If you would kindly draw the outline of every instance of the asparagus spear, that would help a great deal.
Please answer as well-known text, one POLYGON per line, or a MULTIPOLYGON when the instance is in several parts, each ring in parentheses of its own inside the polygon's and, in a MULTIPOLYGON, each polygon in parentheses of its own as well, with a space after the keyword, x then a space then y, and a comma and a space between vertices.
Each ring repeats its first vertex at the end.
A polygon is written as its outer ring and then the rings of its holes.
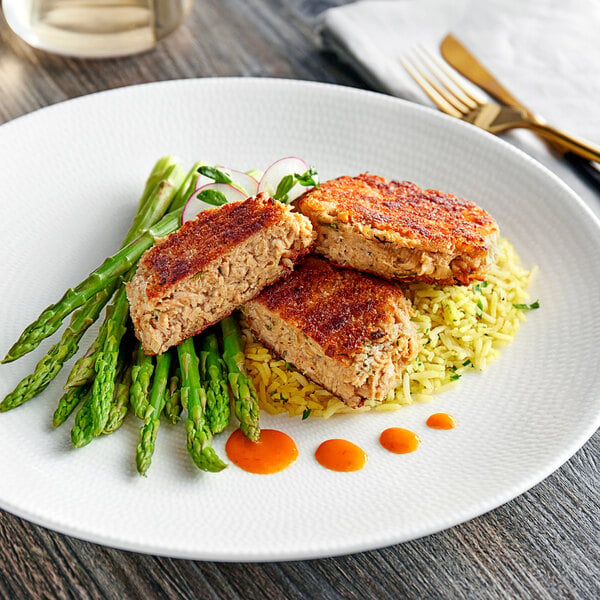
POLYGON ((235 318, 230 315, 221 321, 224 345, 224 352, 223 357, 228 370, 228 379, 234 399, 234 408, 236 416, 240 422, 240 428, 246 437, 253 441, 258 441, 260 436, 258 399, 251 379, 246 372, 243 344, 240 331, 235 318))
MULTIPOLYGON (((102 349, 98 355, 95 364, 96 375, 92 386, 91 411, 93 426, 93 433, 96 437, 102 433, 107 422, 115 388, 117 373, 117 364, 121 341, 126 332, 126 320, 128 316, 129 305, 127 299, 125 286, 121 285, 112 303, 107 310, 107 325, 106 336, 102 349)), ((128 276, 134 274, 132 269, 128 276)))
POLYGON ((191 194, 195 189, 197 181, 199 177, 198 168, 206 163, 198 160, 192 167, 186 176, 183 182, 180 186, 171 204, 170 210, 176 210, 184 207, 191 194))
POLYGON ((166 396, 166 400, 164 410, 165 415, 172 424, 177 424, 180 419, 182 410, 181 399, 181 391, 180 387, 181 381, 181 375, 180 370, 178 367, 169 379, 169 388, 166 396))
POLYGON ((220 355, 218 339, 214 331, 209 331, 201 337, 200 367, 201 381, 206 390, 207 398, 207 416, 213 435, 223 431, 228 425, 230 414, 229 389, 223 370, 223 362, 220 355))
POLYGON ((97 336, 92 343, 84 355, 77 359, 68 377, 64 387, 66 389, 73 387, 77 387, 92 382, 95 376, 95 363, 99 352, 103 346, 106 335, 106 318, 103 323, 99 328, 97 336))
POLYGON ((87 329, 96 319, 110 296, 111 290, 106 289, 101 291, 87 304, 75 313, 69 325, 63 333, 59 342, 53 345, 45 356, 40 360, 31 374, 22 379, 11 393, 7 395, 0 404, 0 412, 5 412, 19 406, 44 390, 56 376, 66 361, 74 355, 78 348, 79 341, 87 329))
MULTIPOLYGON (((87 300, 84 305, 73 317, 69 326, 65 331, 59 343, 53 346, 38 364, 33 374, 22 380, 15 390, 2 404, 0 410, 8 410, 17 406, 41 392, 58 373, 64 363, 77 351, 79 342, 85 331, 97 318, 101 310, 111 296, 117 284, 116 280, 111 284, 99 289, 97 293, 87 300)), ((165 157, 156 163, 146 183, 146 187, 138 205, 138 210, 131 227, 123 242, 123 247, 135 240, 145 228, 153 224, 164 215, 169 206, 182 178, 182 170, 172 157, 165 157)), ((89 379, 89 369, 85 380, 80 374, 76 377, 71 378, 70 385, 80 385, 89 379)), ((76 364, 77 370, 95 360, 95 356, 91 355, 82 363, 76 364)), ((3 362, 10 362, 9 357, 11 350, 3 362)))
POLYGON ((118 381, 116 386, 112 405, 110 407, 108 419, 103 431, 104 434, 109 434, 120 428, 128 411, 129 405, 129 396, 131 381, 132 364, 125 368, 118 381))
POLYGON ((135 414, 138 418, 143 419, 149 404, 148 394, 150 387, 150 382, 154 369, 154 362, 153 357, 145 354, 139 343, 136 354, 136 359, 132 371, 132 383, 130 389, 130 402, 135 414))
MULTIPOLYGON (((144 189, 137 206, 136 214, 140 212, 146 203, 148 202, 155 191, 157 184, 161 181, 167 178, 167 175, 173 165, 178 165, 179 161, 176 157, 168 155, 157 160, 150 173, 145 183, 144 189)), ((182 171, 177 171, 175 174, 171 172, 174 177, 180 177, 182 171)), ((134 235, 129 241, 135 240, 136 235, 134 235)))
POLYGON ((165 403, 169 372, 171 360, 171 353, 167 351, 156 358, 156 369, 152 387, 150 403, 145 415, 144 423, 140 429, 139 441, 136 451, 136 463, 137 469, 140 475, 145 475, 150 465, 155 446, 155 442, 160 424, 160 416, 163 410, 165 403))
POLYGON ((91 410, 91 403, 92 393, 90 388, 83 400, 83 403, 76 414, 74 426, 71 431, 71 436, 72 446, 75 448, 79 448, 88 444, 93 438, 93 424, 91 410))
POLYGON ((171 211, 172 202, 177 195, 180 187, 183 186, 184 174, 181 168, 178 164, 171 164, 163 174, 163 179, 159 180, 155 187, 151 191, 148 198, 141 206, 135 216, 131 226, 124 240, 122 247, 124 247, 137 239, 144 229, 157 222, 166 214, 167 210, 171 211))
POLYGON ((82 305, 99 291, 108 286, 131 269, 143 253, 155 243, 157 239, 165 236, 179 228, 180 222, 181 210, 177 210, 166 215, 155 225, 145 228, 142 234, 133 242, 115 254, 108 258, 82 282, 74 288, 69 289, 57 303, 50 306, 41 314, 35 322, 29 325, 2 361, 4 363, 13 361, 36 348, 41 341, 56 331, 60 326, 63 320, 68 314, 82 305))
POLYGON ((90 385, 83 385, 81 386, 69 388, 63 395, 59 401, 57 408, 54 413, 53 418, 53 426, 57 427, 61 425, 81 403, 90 390, 90 385))
POLYGON ((187 444, 188 451, 194 462, 201 470, 218 472, 227 466, 217 455, 211 445, 212 439, 212 434, 205 417, 206 393, 200 383, 198 358, 194 346, 193 338, 188 338, 177 347, 181 373, 181 392, 182 404, 187 407, 188 415, 186 422, 187 444))
MULTIPOLYGON (((144 192, 139 202, 137 212, 131 227, 123 242, 121 248, 132 242, 141 232, 146 227, 153 224, 165 215, 174 198, 181 190, 177 189, 174 197, 175 187, 181 177, 181 169, 172 157, 167 156, 158 160, 147 180, 144 192)), ((103 345, 106 334, 106 325, 100 329, 97 337, 84 355, 77 360, 65 384, 65 388, 82 385, 92 380, 95 374, 94 367, 99 350, 103 345)), ((116 289, 118 281, 115 282, 100 292, 87 303, 93 302, 98 294, 107 294, 110 298, 116 289)))

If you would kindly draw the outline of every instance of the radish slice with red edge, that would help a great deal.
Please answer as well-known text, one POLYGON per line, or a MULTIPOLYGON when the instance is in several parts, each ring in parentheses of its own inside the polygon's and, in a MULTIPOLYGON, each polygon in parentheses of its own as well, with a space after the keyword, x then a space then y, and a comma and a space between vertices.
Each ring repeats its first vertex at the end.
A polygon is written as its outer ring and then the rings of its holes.
POLYGON ((240 171, 222 166, 217 166, 216 168, 225 174, 232 180, 232 184, 240 188, 250 196, 255 196, 258 192, 258 182, 255 178, 248 174, 240 171))
POLYGON ((220 205, 218 202, 205 202, 197 197, 204 192, 209 192, 207 198, 211 196, 210 192, 217 192, 223 195, 226 201, 225 203, 247 200, 248 195, 229 184, 213 182, 196 189, 187 201, 182 213, 182 224, 195 218, 199 212, 208 208, 213 208, 220 205))
MULTIPOLYGON (((260 181, 258 187, 258 192, 266 192, 270 197, 275 197, 279 185, 284 177, 304 174, 309 168, 305 161, 297 157, 287 157, 277 161, 267 168, 260 181)), ((297 198, 308 189, 306 187, 297 183, 287 192, 287 202, 291 202, 297 198)))

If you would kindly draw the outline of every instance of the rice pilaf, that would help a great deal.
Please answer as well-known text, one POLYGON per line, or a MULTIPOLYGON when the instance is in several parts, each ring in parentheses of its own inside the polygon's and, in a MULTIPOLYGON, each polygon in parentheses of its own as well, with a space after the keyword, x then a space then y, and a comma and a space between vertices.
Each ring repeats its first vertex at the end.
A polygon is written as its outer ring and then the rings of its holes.
POLYGON ((434 394, 447 390, 456 385, 463 374, 469 371, 485 369, 499 354, 499 349, 512 341, 526 316, 523 310, 514 306, 529 301, 528 286, 534 271, 525 269, 510 242, 505 238, 500 238, 497 261, 484 280, 467 286, 438 286, 421 283, 410 284, 405 287, 405 294, 412 302, 415 313, 413 319, 421 339, 422 345, 417 358, 407 366, 395 391, 382 403, 367 403, 359 409, 350 408, 329 392, 307 378, 290 365, 256 341, 248 330, 244 329, 246 340, 246 365, 255 385, 262 409, 271 414, 287 412, 290 416, 307 415, 326 418, 336 413, 353 413, 371 410, 392 411, 414 402, 431 400, 434 394))

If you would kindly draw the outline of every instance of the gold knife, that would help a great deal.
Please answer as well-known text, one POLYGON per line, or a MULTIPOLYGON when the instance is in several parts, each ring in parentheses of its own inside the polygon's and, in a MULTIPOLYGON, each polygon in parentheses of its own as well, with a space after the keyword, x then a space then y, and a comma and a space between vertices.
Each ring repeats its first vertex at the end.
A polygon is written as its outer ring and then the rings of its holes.
MULTIPOLYGON (((540 117, 525 106, 506 89, 453 34, 448 34, 443 40, 440 47, 443 58, 462 75, 490 95, 506 105, 523 110, 531 117, 541 121, 540 117)), ((569 151, 559 144, 553 143, 552 147, 564 156, 572 166, 589 178, 598 186, 600 186, 600 173, 591 162, 569 151)))

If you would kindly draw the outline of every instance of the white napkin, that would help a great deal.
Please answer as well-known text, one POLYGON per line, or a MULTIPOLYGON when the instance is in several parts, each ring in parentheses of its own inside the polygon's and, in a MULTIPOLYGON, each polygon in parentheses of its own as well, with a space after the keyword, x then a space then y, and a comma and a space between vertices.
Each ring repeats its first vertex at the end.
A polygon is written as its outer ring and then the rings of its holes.
MULTIPOLYGON (((321 31, 324 45, 353 67, 374 89, 410 100, 432 104, 400 65, 400 59, 419 45, 437 52, 442 38, 451 31, 521 101, 551 124, 600 146, 600 2, 596 0, 485 0, 364 0, 327 10, 322 16, 321 31)), ((562 160, 551 153, 546 145, 530 132, 519 131, 503 134, 504 138, 536 158, 569 184, 600 216, 600 194, 575 174, 562 160)))

